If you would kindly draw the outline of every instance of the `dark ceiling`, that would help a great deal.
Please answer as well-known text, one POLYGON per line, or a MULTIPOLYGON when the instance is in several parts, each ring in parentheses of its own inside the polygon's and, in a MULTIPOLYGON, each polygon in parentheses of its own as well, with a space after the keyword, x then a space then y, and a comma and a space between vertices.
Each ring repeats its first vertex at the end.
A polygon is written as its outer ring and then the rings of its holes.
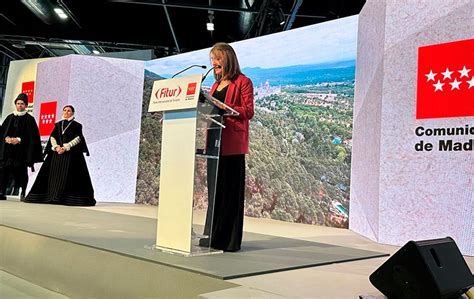
POLYGON ((161 57, 208 47, 218 41, 232 42, 276 32, 300 27, 358 14, 366 0, 186 0, 180 1, 164 0, 3 0, 0 9, 0 54, 11 60, 56 56, 92 51, 111 52, 145 49, 153 49, 155 57, 161 57), (54 12, 54 8, 62 8, 69 17, 62 21, 54 12), (214 32, 207 31, 206 25, 211 17, 215 27, 214 32))

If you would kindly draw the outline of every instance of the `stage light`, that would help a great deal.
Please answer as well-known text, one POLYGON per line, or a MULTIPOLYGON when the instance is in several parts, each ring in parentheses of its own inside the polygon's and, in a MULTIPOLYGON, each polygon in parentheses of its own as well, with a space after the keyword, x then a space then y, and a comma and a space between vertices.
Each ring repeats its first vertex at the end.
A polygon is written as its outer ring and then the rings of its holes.
POLYGON ((97 50, 93 50, 92 53, 98 55, 96 54, 100 54, 101 53, 97 50))
POLYGON ((207 30, 210 31, 214 31, 214 23, 210 22, 209 21, 206 25, 207 30))
POLYGON ((213 24, 214 16, 214 11, 208 11, 208 17, 209 21, 206 25, 207 30, 212 32, 213 30, 214 32, 214 22, 213 24))
POLYGON ((62 19, 67 19, 68 17, 64 11, 60 8, 54 8, 55 13, 62 19))

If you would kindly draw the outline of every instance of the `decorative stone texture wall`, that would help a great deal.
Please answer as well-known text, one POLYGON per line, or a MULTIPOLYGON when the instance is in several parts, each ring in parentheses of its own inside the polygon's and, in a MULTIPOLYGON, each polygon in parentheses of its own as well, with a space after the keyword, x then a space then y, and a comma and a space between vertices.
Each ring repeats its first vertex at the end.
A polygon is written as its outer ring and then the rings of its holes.
POLYGON ((131 60, 88 56, 71 55, 48 60, 38 65, 36 88, 36 99, 34 108, 35 116, 39 117, 41 102, 57 101, 57 122, 61 119, 63 105, 72 104, 76 110, 76 118, 83 126, 83 132, 88 144, 91 156, 86 158, 94 187, 96 200, 100 202, 125 202, 134 203, 135 199, 141 110, 143 90, 144 70, 144 62, 131 60))
MULTIPOLYGON (((418 47, 474 38, 474 2, 467 0, 446 1, 442 0, 424 1, 368 0, 359 17, 358 52, 357 60, 351 188, 350 228, 380 243, 402 245, 411 240, 419 240, 452 236, 463 254, 474 255, 474 151, 415 151, 415 144, 422 139, 437 145, 442 136, 419 137, 415 135, 415 129, 420 126, 428 128, 474 127, 474 117, 460 117, 425 119, 416 119, 418 47)), ((452 137, 455 141, 466 142, 474 135, 452 137)), ((472 55, 469 61, 473 66, 472 55)), ((472 66, 470 75, 474 75, 472 66)))

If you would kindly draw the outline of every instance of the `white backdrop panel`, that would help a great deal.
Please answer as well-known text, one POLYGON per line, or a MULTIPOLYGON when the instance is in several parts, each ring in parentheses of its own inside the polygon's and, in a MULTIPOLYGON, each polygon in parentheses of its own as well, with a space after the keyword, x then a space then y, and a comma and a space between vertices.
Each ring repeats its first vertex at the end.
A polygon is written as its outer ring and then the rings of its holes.
POLYGON ((60 119, 62 107, 67 104, 73 105, 76 110, 76 120, 83 124, 83 130, 92 156, 87 159, 95 191, 96 201, 119 202, 135 203, 135 195, 141 110, 143 90, 144 63, 139 61, 89 56, 71 55, 53 59, 39 64, 38 69, 36 93, 37 101, 34 108, 35 114, 39 116, 40 102, 58 101, 56 122, 60 119))
MULTIPOLYGON (((386 244, 401 245, 410 240, 428 239, 449 236, 453 237, 463 254, 474 255, 474 156, 471 151, 415 151, 414 145, 422 139, 437 145, 439 140, 448 138, 439 136, 421 137, 415 135, 415 127, 444 128, 474 126, 474 117, 460 117, 425 119, 416 119, 418 47, 473 38, 474 26, 474 2, 468 0, 450 1, 438 0, 428 1, 368 0, 359 17, 359 30, 355 102, 354 137, 351 190, 350 228, 372 239, 386 244)), ((468 141, 473 135, 451 137, 456 141, 468 141)))

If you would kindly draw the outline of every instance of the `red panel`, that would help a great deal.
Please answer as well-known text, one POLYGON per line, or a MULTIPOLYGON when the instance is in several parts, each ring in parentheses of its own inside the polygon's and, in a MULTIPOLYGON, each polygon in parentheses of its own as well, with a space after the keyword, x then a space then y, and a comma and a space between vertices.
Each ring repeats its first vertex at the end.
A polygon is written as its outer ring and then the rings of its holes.
POLYGON ((418 53, 417 105, 416 114, 417 119, 456 117, 474 116, 474 39, 453 42, 420 47, 418 53))

